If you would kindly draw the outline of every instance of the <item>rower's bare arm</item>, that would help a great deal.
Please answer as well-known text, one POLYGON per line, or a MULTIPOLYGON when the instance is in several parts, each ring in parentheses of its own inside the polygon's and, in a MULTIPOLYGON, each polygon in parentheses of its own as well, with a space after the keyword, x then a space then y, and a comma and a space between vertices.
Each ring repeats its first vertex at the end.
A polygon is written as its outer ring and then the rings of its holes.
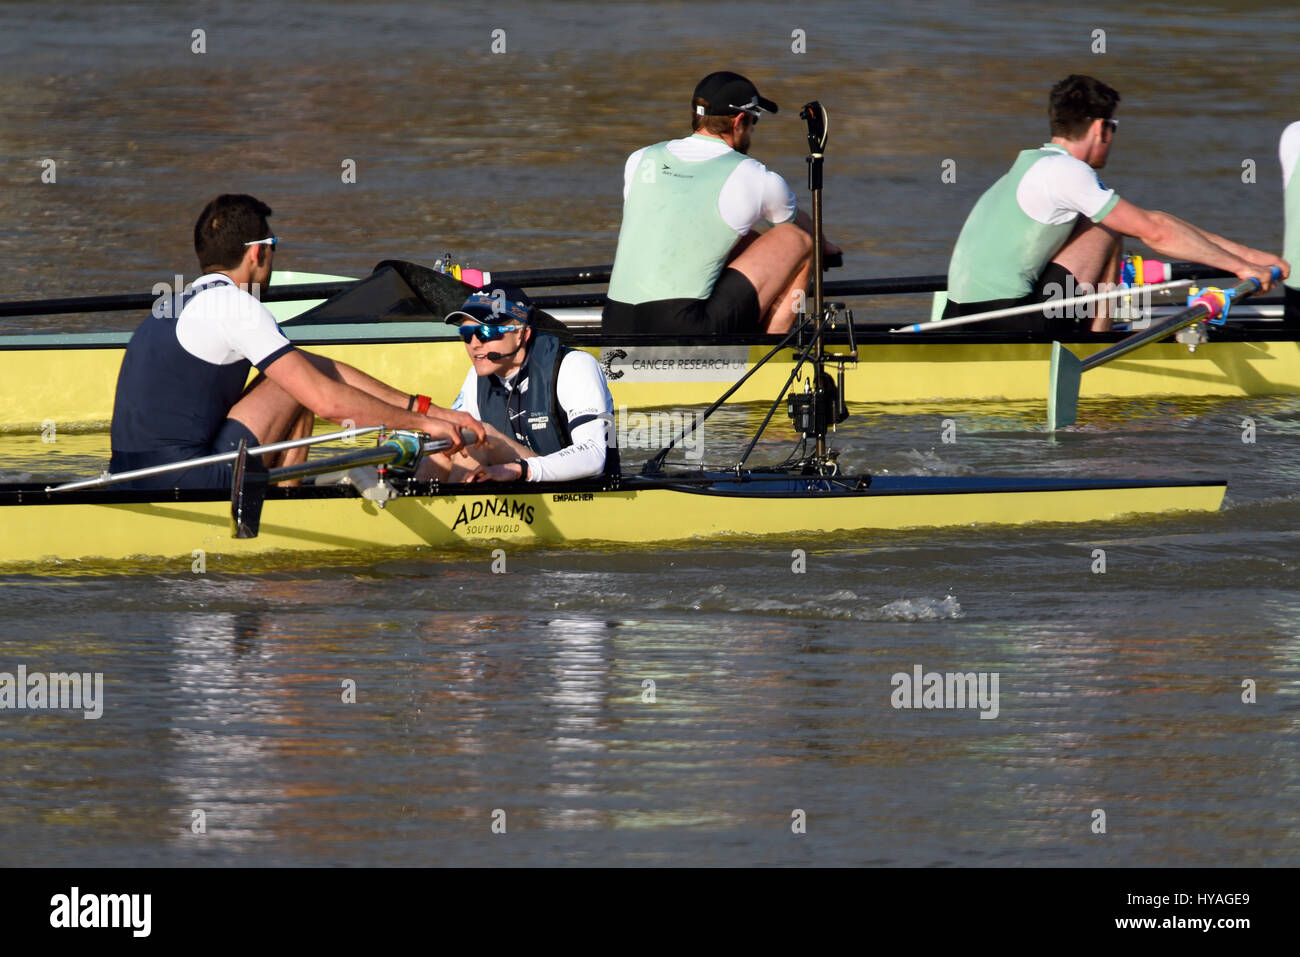
MULTIPOLYGON (((491 469, 512 468, 506 464, 521 458, 533 457, 535 453, 515 440, 504 435, 490 424, 471 419, 485 431, 486 440, 475 446, 468 446, 454 455, 443 453, 427 456, 421 464, 417 477, 423 479, 434 479, 456 483, 481 481, 492 477, 491 469)), ((494 480, 514 480, 519 478, 517 465, 510 474, 502 473, 494 480)))
POLYGON ((1272 254, 1250 247, 1245 246, 1186 222, 1168 213, 1163 214, 1185 227, 1198 233, 1208 241, 1254 265, 1268 267, 1275 266, 1281 270, 1283 278, 1289 277, 1289 264, 1284 260, 1272 254))
POLYGON ((463 445, 457 425, 443 419, 417 413, 385 402, 345 382, 336 381, 323 373, 299 350, 291 350, 270 365, 264 374, 298 402, 321 417, 339 423, 349 420, 357 427, 385 425, 390 427, 420 431, 437 438, 446 438, 452 442, 451 451, 458 451, 463 445))
POLYGON ((409 394, 403 393, 381 381, 347 364, 310 352, 302 352, 316 368, 329 378, 337 382, 341 382, 381 400, 387 404, 405 408, 409 400, 409 394))
MULTIPOLYGON (((527 472, 516 463, 521 459, 533 458, 537 455, 532 450, 488 425, 488 440, 486 444, 487 454, 481 456, 477 467, 470 470, 463 480, 469 482, 500 481, 518 481, 527 477, 527 472)), ((469 459, 468 455, 457 456, 457 461, 469 459)))
POLYGON ((1256 278, 1266 291, 1272 283, 1269 267, 1273 265, 1285 266, 1280 260, 1225 240, 1207 233, 1173 215, 1160 211, 1146 210, 1120 198, 1114 208, 1102 221, 1106 227, 1137 239, 1162 255, 1201 263, 1224 270, 1242 279, 1256 278), (1264 261, 1255 261, 1242 254, 1249 252, 1265 257, 1264 261))
POLYGON ((431 405, 425 415, 429 418, 440 420, 457 429, 467 429, 476 436, 475 445, 483 445, 487 440, 484 423, 465 412, 443 408, 435 405, 431 405))
MULTIPOLYGON (((410 401, 410 395, 400 391, 350 365, 309 352, 302 352, 314 366, 326 376, 336 382, 340 382, 366 393, 389 405, 405 409, 410 401)), ((475 434, 479 443, 485 439, 482 423, 465 413, 446 409, 431 404, 426 413, 427 417, 441 420, 458 429, 467 429, 475 434)))
POLYGON ((1260 266, 1280 268, 1283 279, 1288 278, 1290 271, 1289 263, 1282 258, 1261 250, 1245 246, 1204 230, 1198 230, 1210 241, 1249 262, 1260 266))

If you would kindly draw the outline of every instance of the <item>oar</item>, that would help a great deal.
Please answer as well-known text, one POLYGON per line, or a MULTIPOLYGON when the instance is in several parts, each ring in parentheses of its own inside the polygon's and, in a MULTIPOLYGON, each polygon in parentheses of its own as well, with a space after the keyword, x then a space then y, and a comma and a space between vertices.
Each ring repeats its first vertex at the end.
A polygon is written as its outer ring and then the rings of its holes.
MULTIPOLYGON (((235 460, 241 454, 237 450, 229 452, 210 455, 187 460, 113 474, 105 473, 94 479, 81 480, 46 488, 45 492, 65 492, 110 485, 142 478, 235 460)), ((361 427, 325 434, 263 445, 247 450, 247 454, 256 455, 267 454, 330 441, 343 440, 380 431, 382 427, 361 427)))
MULTIPOLYGON (((262 473, 250 472, 247 477, 249 481, 263 480, 267 485, 369 465, 403 466, 413 464, 425 455, 437 453, 451 447, 451 441, 447 439, 432 439, 413 432, 401 431, 394 433, 384 442, 370 449, 364 449, 290 466, 275 468, 262 473)), ((472 443, 475 439, 474 435, 466 430, 472 443)))
MULTIPOLYGON (((252 471, 247 468, 247 457, 254 450, 248 450, 243 439, 236 450, 231 489, 231 513, 234 538, 244 539, 256 537, 260 528, 260 519, 267 485, 366 466, 413 467, 421 458, 450 448, 452 443, 446 439, 433 439, 422 433, 398 430, 377 446, 309 462, 262 471, 252 471)), ((476 439, 468 430, 461 430, 462 440, 468 444, 476 439)))
MULTIPOLYGON (((1048 430, 1052 431, 1074 424, 1076 420, 1081 374, 1086 371, 1105 364, 1148 344, 1159 340, 1201 320, 1213 320, 1224 314, 1232 303, 1248 297, 1262 288, 1261 282, 1251 277, 1226 290, 1205 289, 1183 310, 1096 353, 1081 361, 1058 342, 1053 343, 1048 394, 1048 430)), ((1281 280, 1281 269, 1271 266, 1271 275, 1274 282, 1281 280)))
MULTIPOLYGON (((159 297, 153 294, 130 294, 17 301, 0 303, 0 317, 51 315, 146 310, 152 309, 159 297)), ((599 284, 608 282, 612 265, 598 265, 560 268, 492 272, 492 282, 504 282, 523 287, 599 284)), ((260 292, 261 302, 275 302, 320 299, 327 299, 351 287, 358 280, 342 280, 333 282, 273 285, 260 292)))
MULTIPOLYGON (((159 296, 144 293, 103 296, 16 301, 0 303, 0 318, 141 310, 150 310, 159 296)), ((933 293, 947 288, 947 275, 928 275, 824 282, 824 295, 828 297, 871 296, 933 293)), ((492 279, 526 288, 574 285, 601 284, 608 282, 611 265, 491 272, 492 279)), ((268 302, 327 299, 352 286, 357 279, 333 282, 272 286, 261 292, 261 301, 268 302)), ((1223 275, 1223 271, 1188 263, 1173 263, 1170 267, 1177 278, 1200 279, 1223 275)), ((562 306, 598 306, 603 304, 604 296, 594 295, 571 297, 566 301, 537 302, 543 308, 562 306)))
MULTIPOLYGON (((0 303, 0 317, 8 317, 127 311, 149 311, 159 299, 158 295, 141 293, 116 295, 19 301, 0 303)), ((266 302, 324 299, 333 296, 354 281, 314 283, 274 285, 260 291, 259 300, 266 302)))
POLYGON ((1108 299, 1114 299, 1188 286, 1193 280, 1184 279, 1158 284, 1124 288, 1112 291, 1079 296, 1061 300, 1052 300, 929 322, 912 324, 888 330, 892 333, 914 333, 988 321, 992 319, 1043 312, 1049 309, 1056 309, 1108 299))

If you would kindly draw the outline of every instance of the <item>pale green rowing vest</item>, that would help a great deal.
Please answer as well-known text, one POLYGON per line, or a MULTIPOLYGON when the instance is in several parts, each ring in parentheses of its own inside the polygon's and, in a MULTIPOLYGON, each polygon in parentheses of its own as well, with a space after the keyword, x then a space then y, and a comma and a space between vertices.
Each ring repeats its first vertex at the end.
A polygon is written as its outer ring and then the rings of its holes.
MULTIPOLYGON (((1017 199, 1020 182, 1032 166, 1046 157, 1066 151, 1051 144, 1021 152, 1010 170, 983 194, 966 220, 955 247, 948 272, 948 295, 950 300, 963 304, 1022 297, 1030 293, 1047 265, 1068 239, 1074 227, 1074 221, 1059 225, 1042 224, 1022 211, 1017 199)), ((1107 215, 1119 199, 1116 193, 1098 213, 1094 221, 1107 215)))
POLYGON ((724 220, 718 210, 718 199, 725 181, 746 157, 734 150, 700 162, 683 161, 668 151, 666 141, 646 148, 629 186, 608 293, 610 299, 631 305, 669 299, 708 299, 727 255, 740 237, 724 220))
POLYGON ((1292 170, 1285 192, 1285 227, 1283 257, 1292 267, 1292 274, 1284 281, 1286 286, 1295 289, 1300 289, 1300 175, 1300 157, 1292 170))

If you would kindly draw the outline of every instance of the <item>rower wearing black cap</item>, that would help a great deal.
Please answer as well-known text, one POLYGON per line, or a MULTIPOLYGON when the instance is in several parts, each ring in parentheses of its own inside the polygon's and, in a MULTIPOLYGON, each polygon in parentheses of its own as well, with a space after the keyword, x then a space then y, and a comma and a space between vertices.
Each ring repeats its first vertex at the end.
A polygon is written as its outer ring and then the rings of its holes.
MULTIPOLYGON (((813 239, 811 217, 797 209, 795 197, 783 178, 747 155, 753 130, 763 112, 776 113, 778 104, 761 96, 752 82, 736 72, 712 72, 697 84, 692 101, 692 136, 656 144, 634 152, 625 164, 623 217, 602 327, 609 334, 645 333, 699 335, 712 333, 785 332, 792 324, 808 283, 813 239), (761 235, 752 229, 760 220, 774 225, 761 235)), ((834 244, 824 244, 827 256, 841 252, 834 244)))
POLYGON ((458 326, 472 365, 452 408, 483 420, 489 441, 452 457, 440 455, 427 458, 420 475, 447 481, 568 481, 618 470, 618 456, 612 432, 613 404, 601 367, 592 354, 568 348, 539 327, 539 314, 524 291, 508 284, 494 284, 470 296, 459 310, 449 314, 444 321, 458 326))

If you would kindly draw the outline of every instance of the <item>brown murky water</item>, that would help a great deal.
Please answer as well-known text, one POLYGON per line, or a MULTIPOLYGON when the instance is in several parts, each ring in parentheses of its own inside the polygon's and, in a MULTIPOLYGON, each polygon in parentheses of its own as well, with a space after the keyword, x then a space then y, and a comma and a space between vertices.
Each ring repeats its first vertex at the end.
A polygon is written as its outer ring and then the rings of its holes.
MULTIPOLYGON (((1190 475, 1227 477, 1230 505, 1221 515, 1091 528, 1052 527, 621 550, 542 550, 513 555, 507 576, 490 575, 487 555, 404 554, 274 562, 257 568, 85 576, 72 569, 0 577, 0 669, 103 671, 104 717, 0 710, 0 745, 11 773, 0 785, 0 863, 151 864, 1283 864, 1296 862, 1300 524, 1300 420, 1294 400, 1095 403, 1085 428, 1049 444, 1035 408, 963 408, 886 417, 864 406, 838 438, 848 461, 891 472, 1190 475), (1000 712, 895 710, 890 678, 914 667, 1000 673, 1000 712), (1098 806, 1113 822, 1103 840, 1089 830, 1098 806), (941 418, 959 421, 958 443, 940 443, 941 418), (508 836, 491 836, 492 810, 507 811, 508 836), (808 573, 791 574, 792 549, 808 551, 808 573), (794 808, 808 813, 807 834, 790 833, 794 808), (1258 682, 1258 703, 1241 703, 1244 678, 1258 682), (1240 441, 1243 418, 1257 422, 1258 443, 1240 441), (193 810, 206 811, 207 834, 191 831, 193 810), (1107 550, 1107 573, 1094 574, 1094 548, 1107 550)), ((1155 4, 1134 24, 1129 5, 850 4, 505 3, 442 17, 431 4, 271 3, 252 26, 241 5, 0 3, 0 253, 5 298, 139 291, 192 267, 188 233, 203 201, 219 191, 251 191, 274 206, 282 268, 358 275, 389 256, 429 262, 446 250, 488 268, 610 262, 618 227, 621 163, 632 149, 683 130, 691 86, 713 68, 741 69, 783 108, 760 127, 753 150, 806 195, 798 105, 818 97, 831 109, 826 228, 847 252, 842 278, 942 272, 965 211, 1019 149, 1043 140, 1046 88, 1066 72, 1094 72, 1123 92, 1122 125, 1107 182, 1126 196, 1266 249, 1282 243, 1276 137, 1294 115, 1300 16, 1292 5, 1264 5, 1250 23, 1229 3, 1155 4), (943 160, 956 160, 957 182, 940 183, 943 160), (193 30, 205 30, 206 53, 191 53, 193 30), (1092 53, 1093 30, 1106 30, 1106 53, 1092 53), (1243 160, 1256 160, 1256 183, 1242 182, 1243 160), (56 183, 41 183, 44 159, 55 161, 56 183)), ((103 437, 68 436, 56 468, 36 436, 1 438, 6 470, 73 473, 99 468, 103 437)), ((15 320, 6 330, 130 328, 133 316, 15 320)), ((719 456, 740 446, 748 417, 721 415, 709 437, 719 456)), ((914 315, 923 302, 880 302, 859 308, 914 315)))

